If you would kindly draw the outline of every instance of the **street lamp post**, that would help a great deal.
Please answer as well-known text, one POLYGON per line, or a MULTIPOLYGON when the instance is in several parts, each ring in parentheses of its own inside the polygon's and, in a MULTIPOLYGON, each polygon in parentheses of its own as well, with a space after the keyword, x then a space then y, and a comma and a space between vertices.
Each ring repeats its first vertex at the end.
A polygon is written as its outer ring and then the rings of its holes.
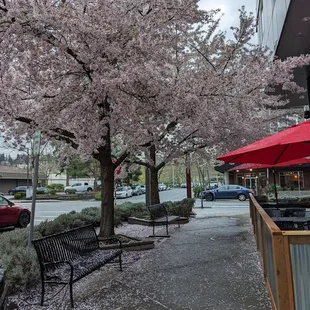
POLYGON ((30 222, 30 227, 28 239, 28 250, 31 246, 31 243, 33 238, 34 224, 35 213, 36 197, 38 178, 39 158, 40 151, 41 133, 42 132, 38 131, 33 135, 33 155, 35 159, 34 164, 34 170, 32 183, 33 187, 32 196, 31 215, 30 222))
POLYGON ((29 148, 26 148, 27 158, 27 190, 29 186, 29 163, 30 165, 29 158, 29 148))

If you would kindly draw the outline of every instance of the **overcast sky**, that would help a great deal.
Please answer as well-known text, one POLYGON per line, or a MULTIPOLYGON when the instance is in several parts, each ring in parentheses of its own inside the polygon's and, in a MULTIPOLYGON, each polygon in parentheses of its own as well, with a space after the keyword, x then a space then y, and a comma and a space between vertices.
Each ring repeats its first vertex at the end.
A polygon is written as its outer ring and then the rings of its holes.
POLYGON ((199 4, 201 9, 207 10, 220 8, 222 13, 225 15, 222 18, 220 26, 221 30, 226 30, 229 34, 229 27, 238 25, 239 19, 238 21, 239 14, 238 9, 244 5, 247 11, 256 14, 256 0, 200 0, 199 4))

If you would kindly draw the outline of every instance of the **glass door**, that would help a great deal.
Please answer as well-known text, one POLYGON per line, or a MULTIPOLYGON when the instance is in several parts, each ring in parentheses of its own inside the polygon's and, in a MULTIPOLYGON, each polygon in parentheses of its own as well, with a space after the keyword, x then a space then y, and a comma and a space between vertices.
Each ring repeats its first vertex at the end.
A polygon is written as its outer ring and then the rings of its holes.
POLYGON ((255 176, 246 176, 245 179, 245 187, 250 188, 248 189, 252 189, 256 192, 254 193, 257 193, 257 177, 255 176))

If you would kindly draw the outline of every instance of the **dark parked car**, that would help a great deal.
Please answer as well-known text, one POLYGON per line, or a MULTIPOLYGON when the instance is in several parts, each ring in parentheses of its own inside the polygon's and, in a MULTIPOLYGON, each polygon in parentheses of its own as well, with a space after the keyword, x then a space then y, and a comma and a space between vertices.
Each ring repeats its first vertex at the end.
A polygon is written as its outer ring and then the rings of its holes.
POLYGON ((239 199, 240 201, 244 201, 249 198, 250 193, 254 194, 254 191, 245 187, 238 185, 224 185, 215 189, 204 191, 202 191, 199 195, 200 199, 202 197, 201 196, 208 201, 212 201, 215 199, 239 199))
POLYGON ((27 186, 19 186, 13 189, 10 189, 8 192, 9 195, 13 195, 18 192, 22 192, 26 193, 27 186))
POLYGON ((15 204, 4 197, 0 196, 0 227, 5 227, 12 226, 24 228, 27 227, 30 222, 30 212, 27 208, 20 206, 16 206, 15 204))

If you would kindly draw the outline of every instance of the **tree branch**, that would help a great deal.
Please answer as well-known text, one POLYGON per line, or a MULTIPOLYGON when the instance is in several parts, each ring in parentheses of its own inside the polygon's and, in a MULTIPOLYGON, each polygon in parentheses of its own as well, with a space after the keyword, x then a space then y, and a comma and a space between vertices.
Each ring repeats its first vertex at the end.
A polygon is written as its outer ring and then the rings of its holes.
POLYGON ((114 163, 114 168, 118 167, 121 163, 125 161, 125 160, 130 154, 130 152, 126 151, 124 151, 117 159, 114 163))
POLYGON ((216 68, 206 56, 197 48, 192 44, 189 45, 196 50, 207 62, 211 65, 214 71, 216 71, 216 68))

